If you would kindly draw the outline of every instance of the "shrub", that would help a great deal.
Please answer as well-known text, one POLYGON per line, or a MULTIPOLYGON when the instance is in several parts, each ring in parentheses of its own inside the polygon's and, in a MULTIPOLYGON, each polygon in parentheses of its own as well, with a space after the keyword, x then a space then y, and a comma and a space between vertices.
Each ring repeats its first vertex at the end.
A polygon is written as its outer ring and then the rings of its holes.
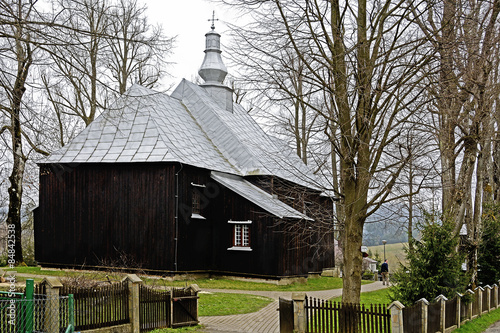
POLYGON ((366 271, 364 271, 362 275, 362 279, 365 280, 373 280, 374 278, 374 273, 368 270, 366 271))
POLYGON ((469 281, 461 269, 461 265, 464 260, 464 255, 457 252, 459 237, 453 234, 453 223, 446 221, 435 221, 429 217, 425 222, 420 240, 411 240, 413 247, 413 252, 406 248, 407 258, 407 265, 401 264, 392 277, 393 284, 391 296, 393 300, 398 300, 407 306, 422 298, 431 300, 441 294, 449 298, 454 297, 456 292, 464 292, 469 281))
POLYGON ((478 280, 485 285, 492 285, 496 283, 500 280, 500 204, 495 205, 486 205, 483 210, 483 215, 482 219, 483 223, 482 235, 478 253, 478 280))

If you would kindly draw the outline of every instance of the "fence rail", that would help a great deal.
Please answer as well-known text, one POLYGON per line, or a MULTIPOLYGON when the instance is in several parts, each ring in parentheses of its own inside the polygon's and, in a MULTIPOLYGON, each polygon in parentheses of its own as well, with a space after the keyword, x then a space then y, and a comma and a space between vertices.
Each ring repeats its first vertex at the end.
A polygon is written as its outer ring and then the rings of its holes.
POLYGON ((403 321, 404 333, 421 333, 422 312, 422 308, 421 304, 415 304, 414 306, 408 307, 403 308, 403 321))
POLYGON ((128 300, 129 292, 127 282, 124 282, 111 284, 107 286, 91 287, 75 287, 66 285, 61 290, 62 295, 74 294, 75 303, 75 330, 87 330, 130 323, 129 314, 129 304, 128 300))
POLYGON ((325 332, 361 333, 384 332, 425 333, 449 332, 461 326, 464 322, 500 307, 500 287, 497 284, 483 288, 479 287, 474 290, 467 290, 465 295, 457 294, 453 299, 449 300, 441 294, 430 303, 422 297, 415 305, 406 307, 396 300, 387 307, 383 305, 374 305, 368 306, 356 304, 355 305, 328 301, 307 297, 305 293, 293 293, 291 301, 280 299, 280 329, 281 333, 302 332, 314 333, 325 332))
POLYGON ((194 325, 198 324, 198 298, 197 294, 193 292, 190 288, 175 288, 171 290, 172 292, 172 327, 176 327, 194 325))
POLYGON ((188 326, 198 324, 198 298, 196 289, 188 288, 174 288, 167 290, 156 290, 146 286, 140 285, 139 290, 139 305, 140 331, 143 332, 158 328, 188 326))
POLYGON ((447 329, 457 325, 457 316, 458 298, 457 296, 450 300, 447 300, 445 306, 445 328, 447 329))
POLYGON ((367 307, 363 304, 354 304, 335 302, 306 297, 306 302, 305 306, 308 332, 315 333, 325 332, 366 333, 375 333, 390 332, 390 315, 386 305, 371 305, 367 307))
POLYGON ((42 290, 34 285, 34 281, 28 278, 26 288, 18 288, 23 292, 0 292, 0 333, 30 333, 55 332, 64 333, 67 326, 74 324, 74 320, 72 315, 74 303, 73 295, 64 296, 40 294, 34 292, 42 290))
POLYGON ((140 305, 139 309, 140 317, 140 331, 143 332, 158 328, 171 327, 171 296, 169 291, 157 291, 142 285, 140 285, 139 292, 139 301, 140 305))

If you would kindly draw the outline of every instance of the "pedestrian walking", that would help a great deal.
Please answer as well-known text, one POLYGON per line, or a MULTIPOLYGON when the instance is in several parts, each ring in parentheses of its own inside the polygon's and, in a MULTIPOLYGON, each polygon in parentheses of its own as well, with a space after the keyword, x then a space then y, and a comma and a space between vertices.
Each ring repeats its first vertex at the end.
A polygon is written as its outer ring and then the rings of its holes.
POLYGON ((383 283, 383 285, 385 285, 387 281, 387 285, 389 285, 389 272, 388 261, 386 258, 384 262, 381 266, 381 271, 383 283))

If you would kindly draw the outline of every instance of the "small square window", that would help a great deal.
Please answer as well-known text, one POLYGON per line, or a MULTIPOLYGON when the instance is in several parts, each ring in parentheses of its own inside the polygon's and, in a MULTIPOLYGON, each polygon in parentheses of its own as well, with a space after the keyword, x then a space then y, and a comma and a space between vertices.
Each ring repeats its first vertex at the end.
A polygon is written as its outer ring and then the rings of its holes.
POLYGON ((232 224, 232 247, 227 250, 232 250, 251 251, 250 244, 251 246, 250 229, 251 221, 231 221, 231 219, 228 223, 232 224))

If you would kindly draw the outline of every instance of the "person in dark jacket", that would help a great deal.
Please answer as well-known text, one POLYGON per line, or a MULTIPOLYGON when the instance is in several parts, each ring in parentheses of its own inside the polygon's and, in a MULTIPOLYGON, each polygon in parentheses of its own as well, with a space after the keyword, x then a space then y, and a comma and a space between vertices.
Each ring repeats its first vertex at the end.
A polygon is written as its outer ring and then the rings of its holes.
POLYGON ((386 258, 384 262, 381 266, 381 272, 383 284, 384 285, 385 285, 387 281, 387 285, 389 285, 389 274, 388 261, 386 258))

